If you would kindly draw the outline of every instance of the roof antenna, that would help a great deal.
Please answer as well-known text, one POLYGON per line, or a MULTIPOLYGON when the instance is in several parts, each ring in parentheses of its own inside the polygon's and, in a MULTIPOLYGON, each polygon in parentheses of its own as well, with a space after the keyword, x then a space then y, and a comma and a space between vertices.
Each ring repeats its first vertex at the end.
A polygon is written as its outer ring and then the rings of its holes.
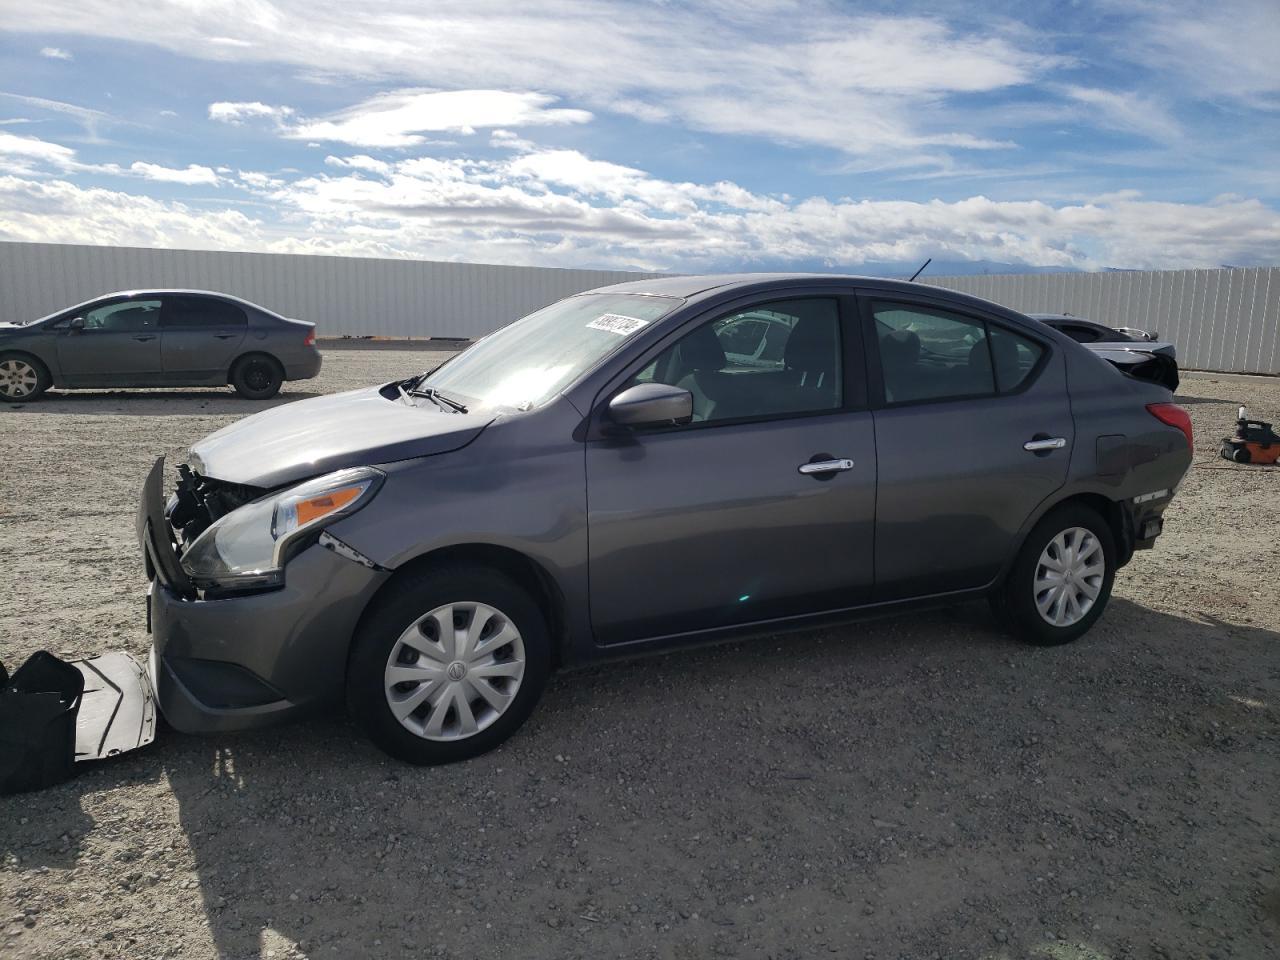
POLYGON ((909 282, 913 282, 927 267, 931 263, 932 259, 931 257, 926 260, 914 274, 910 278, 909 282))

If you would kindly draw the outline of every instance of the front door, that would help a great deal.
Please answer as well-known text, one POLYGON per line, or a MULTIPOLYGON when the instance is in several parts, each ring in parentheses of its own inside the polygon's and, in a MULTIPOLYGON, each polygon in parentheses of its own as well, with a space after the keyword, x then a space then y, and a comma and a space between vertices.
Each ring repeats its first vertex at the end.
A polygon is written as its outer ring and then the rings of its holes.
POLYGON ((196 295, 165 295, 162 316, 163 368, 166 380, 202 380, 225 377, 246 335, 247 323, 245 311, 236 304, 215 298, 196 295))
POLYGON ((69 323, 60 324, 56 348, 63 377, 69 386, 118 385, 141 384, 153 381, 161 371, 160 313, 162 301, 154 296, 128 299, 112 299, 87 308, 78 315, 83 325, 74 327, 69 323))
POLYGON ((875 411, 879 474, 876 533, 876 600, 896 600, 985 586, 995 577, 1016 546, 1018 531, 1037 506, 1065 483, 1074 435, 1062 355, 1047 341, 993 318, 934 307, 926 300, 867 300, 863 313, 880 361, 872 364, 880 408, 875 411), (1044 448, 1027 450, 1026 443, 1039 444, 1044 448))
POLYGON ((847 337, 841 315, 854 322, 852 298, 814 297, 758 304, 704 322, 653 359, 609 396, 636 382, 663 382, 689 389, 694 398, 694 423, 587 441, 586 449, 591 613, 598 643, 617 643, 852 606, 867 600, 872 586, 876 456, 872 416, 865 408, 864 367, 855 325, 847 337), (770 362, 768 350, 744 342, 747 316, 761 338, 786 338, 770 362))

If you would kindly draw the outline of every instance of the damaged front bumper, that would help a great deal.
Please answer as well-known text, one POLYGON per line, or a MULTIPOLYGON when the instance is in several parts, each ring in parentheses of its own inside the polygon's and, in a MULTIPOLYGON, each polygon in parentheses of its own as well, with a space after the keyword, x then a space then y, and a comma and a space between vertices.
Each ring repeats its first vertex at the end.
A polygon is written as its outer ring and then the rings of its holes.
POLYGON ((162 457, 146 479, 138 512, 138 532, 150 585, 147 604, 148 626, 153 638, 151 672, 160 710, 173 728, 190 733, 222 732, 265 726, 337 699, 341 695, 351 637, 366 604, 390 573, 341 555, 330 540, 306 547, 289 561, 284 585, 276 589, 212 598, 199 594, 180 564, 165 512, 164 467, 162 457))

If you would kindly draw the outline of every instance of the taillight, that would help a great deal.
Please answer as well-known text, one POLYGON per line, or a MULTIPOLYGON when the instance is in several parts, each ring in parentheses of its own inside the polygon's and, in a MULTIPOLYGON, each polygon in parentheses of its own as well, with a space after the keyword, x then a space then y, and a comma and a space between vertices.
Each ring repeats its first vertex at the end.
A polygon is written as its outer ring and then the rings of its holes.
POLYGON ((1184 433, 1190 449, 1194 449, 1191 419, 1187 410, 1175 403, 1152 403, 1145 407, 1152 415, 1165 424, 1178 428, 1184 433))
POLYGON ((308 331, 304 340, 304 346, 314 346, 316 339, 315 328, 311 327, 308 331))

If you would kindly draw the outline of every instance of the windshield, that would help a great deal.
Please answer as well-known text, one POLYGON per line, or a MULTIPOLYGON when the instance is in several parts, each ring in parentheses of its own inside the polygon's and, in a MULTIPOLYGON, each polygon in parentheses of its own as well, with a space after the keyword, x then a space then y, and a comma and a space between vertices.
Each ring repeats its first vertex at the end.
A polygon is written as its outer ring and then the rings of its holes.
POLYGON ((523 318, 487 336, 427 376, 417 388, 432 388, 471 407, 504 406, 527 410, 553 396, 655 320, 684 302, 674 298, 623 294, 585 294, 564 299, 523 318))

